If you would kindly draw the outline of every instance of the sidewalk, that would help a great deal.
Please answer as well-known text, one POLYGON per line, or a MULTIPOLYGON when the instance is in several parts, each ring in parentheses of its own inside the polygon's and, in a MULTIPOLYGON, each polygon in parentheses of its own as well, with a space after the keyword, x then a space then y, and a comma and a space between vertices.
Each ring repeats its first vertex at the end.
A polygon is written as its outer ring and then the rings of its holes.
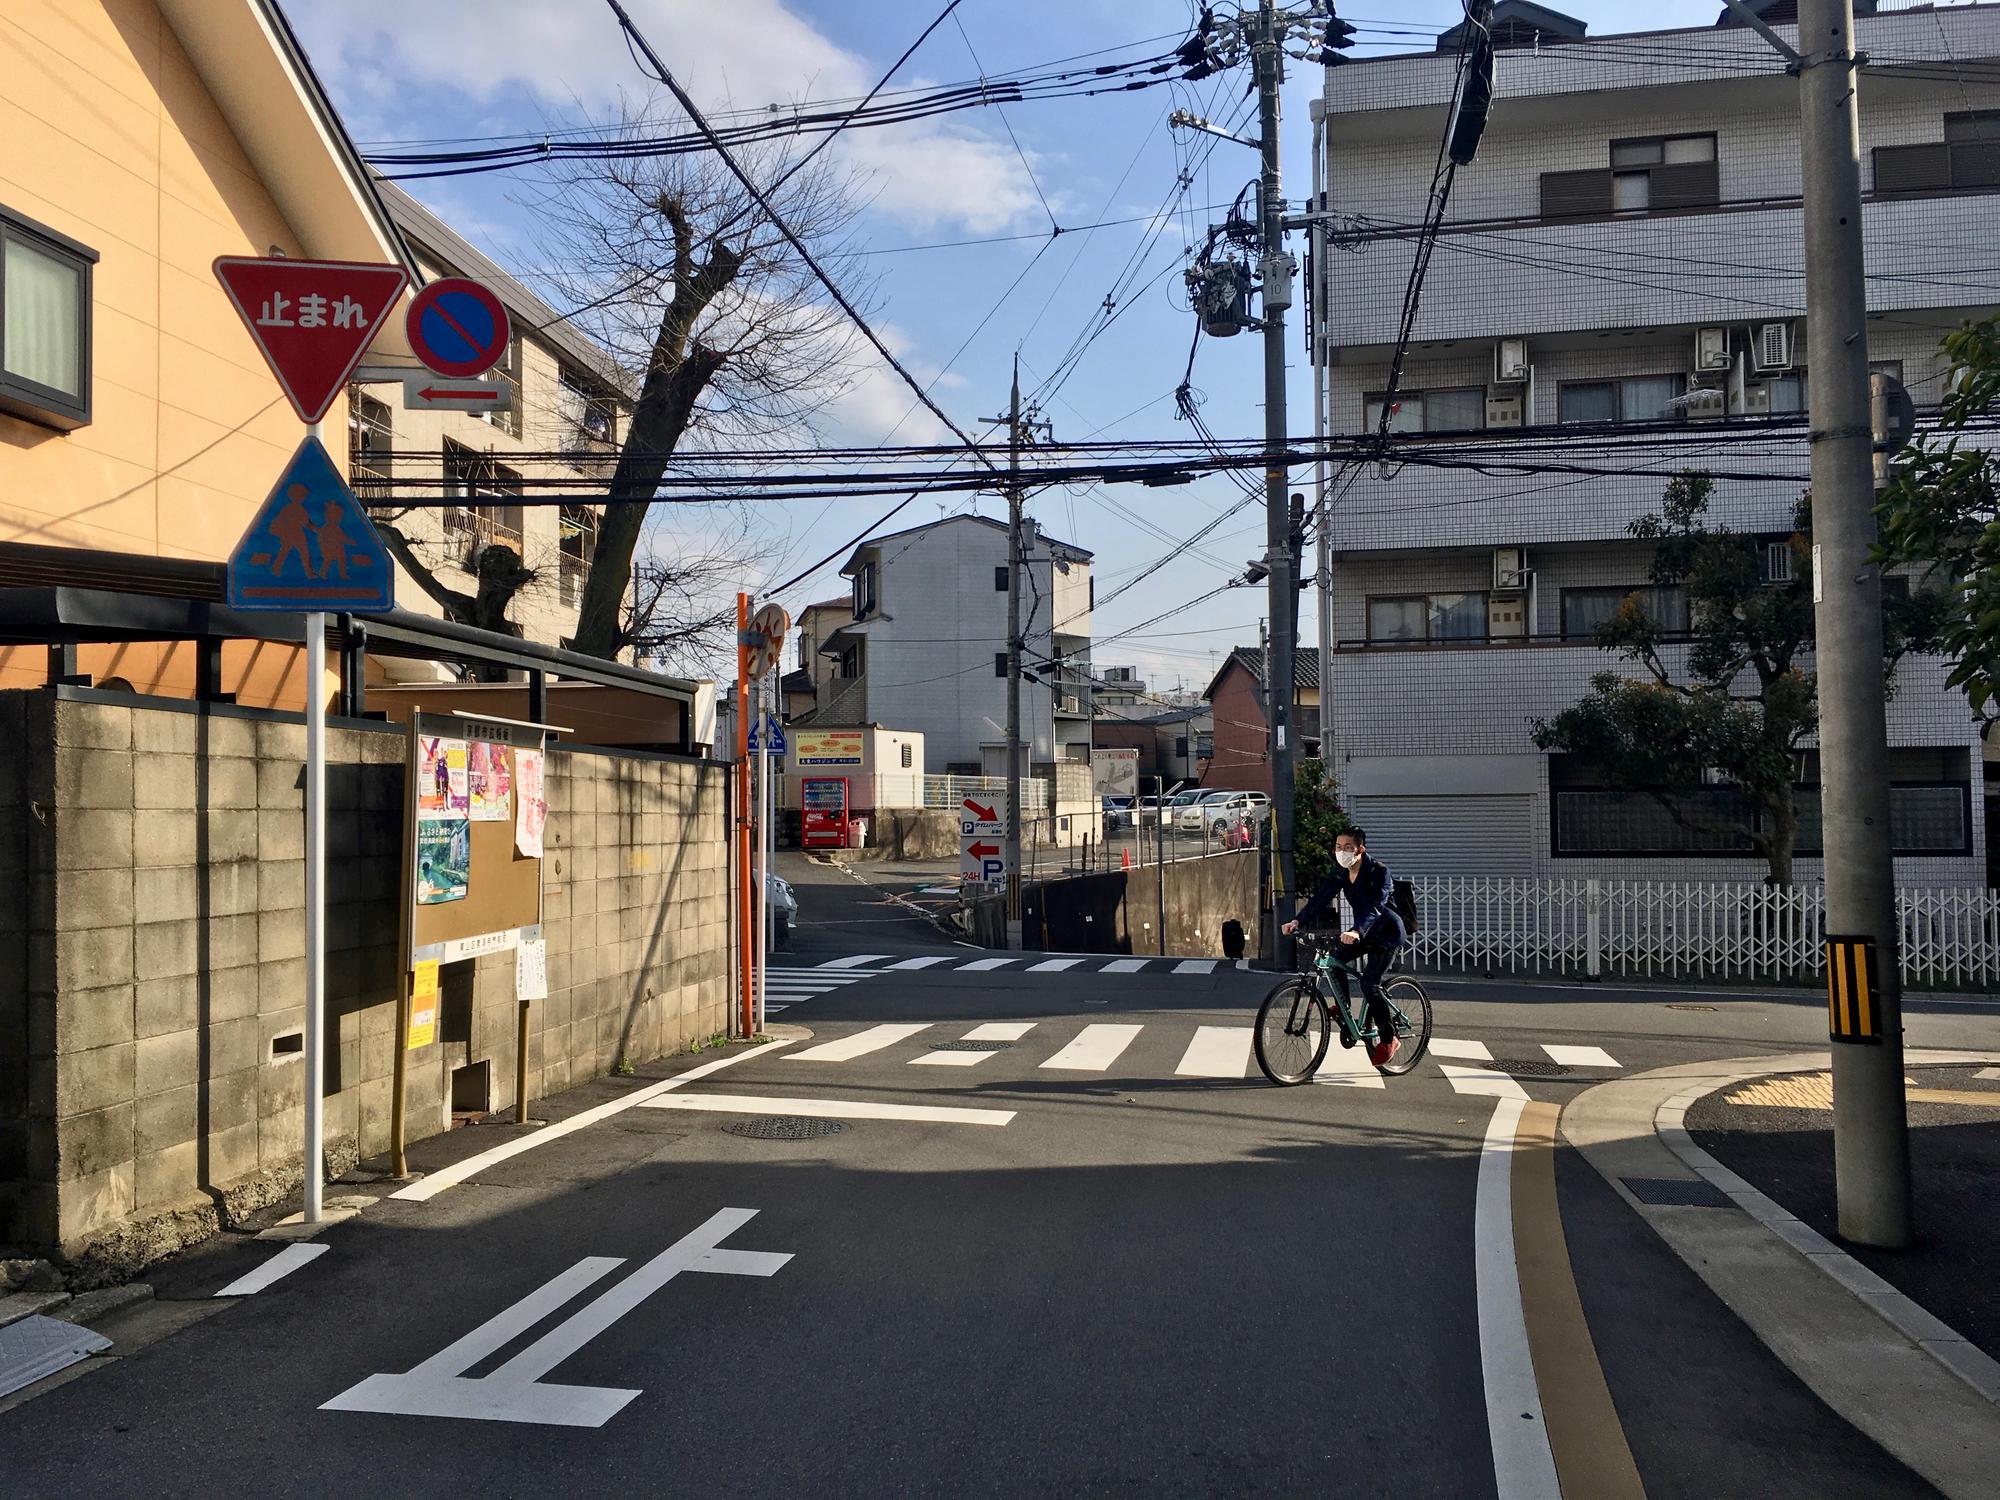
POLYGON ((2000 1297, 1995 1296, 1991 1249, 2000 1230, 2000 1077, 1979 1077, 1996 1069, 1969 1065, 1908 1068, 1911 1166, 1920 1241, 1904 1253, 1876 1251, 1840 1240, 1837 1230, 1830 1084, 1825 1073, 1807 1073, 1758 1080, 1715 1091, 1688 1107, 1685 1123, 1698 1145, 1988 1354, 2000 1359, 2000 1297))

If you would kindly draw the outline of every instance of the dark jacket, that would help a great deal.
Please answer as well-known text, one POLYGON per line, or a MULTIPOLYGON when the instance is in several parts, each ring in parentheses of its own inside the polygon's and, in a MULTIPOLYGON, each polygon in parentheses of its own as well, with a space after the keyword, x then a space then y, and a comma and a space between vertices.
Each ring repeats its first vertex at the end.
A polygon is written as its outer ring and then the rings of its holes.
POLYGON ((1393 903, 1393 880, 1387 865, 1364 853, 1353 877, 1337 866, 1297 915, 1301 926, 1308 926, 1323 913, 1334 910, 1344 894, 1353 917, 1350 928, 1371 948, 1407 942, 1408 933, 1393 903))

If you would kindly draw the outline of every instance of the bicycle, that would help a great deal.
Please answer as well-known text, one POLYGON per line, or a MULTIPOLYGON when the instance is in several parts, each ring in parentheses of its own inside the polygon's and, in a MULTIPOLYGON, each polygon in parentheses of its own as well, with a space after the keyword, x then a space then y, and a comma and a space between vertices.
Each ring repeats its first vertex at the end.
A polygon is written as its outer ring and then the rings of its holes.
MULTIPOLYGON (((1356 1022, 1353 998, 1362 978, 1358 969, 1300 935, 1301 955, 1312 954, 1305 970, 1276 984, 1261 1005, 1253 1035, 1255 1052, 1260 1068, 1275 1085, 1288 1086, 1309 1081, 1322 1063, 1332 1039, 1334 1014, 1338 1015, 1343 1046, 1363 1045, 1376 1039, 1376 1029, 1356 1022)), ((1432 1008, 1427 994, 1412 974, 1398 972, 1385 975, 1381 987, 1401 1049, 1380 1071, 1394 1077, 1410 1072, 1426 1054, 1432 1031, 1432 1008)))

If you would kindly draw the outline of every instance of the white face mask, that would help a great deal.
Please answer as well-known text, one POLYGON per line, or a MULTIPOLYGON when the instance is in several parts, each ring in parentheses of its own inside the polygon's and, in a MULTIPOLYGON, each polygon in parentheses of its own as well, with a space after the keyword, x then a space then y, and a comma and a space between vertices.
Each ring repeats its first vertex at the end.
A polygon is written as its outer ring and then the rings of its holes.
POLYGON ((1344 869, 1353 869, 1359 862, 1362 856, 1358 851, 1340 850, 1335 855, 1338 864, 1344 869))

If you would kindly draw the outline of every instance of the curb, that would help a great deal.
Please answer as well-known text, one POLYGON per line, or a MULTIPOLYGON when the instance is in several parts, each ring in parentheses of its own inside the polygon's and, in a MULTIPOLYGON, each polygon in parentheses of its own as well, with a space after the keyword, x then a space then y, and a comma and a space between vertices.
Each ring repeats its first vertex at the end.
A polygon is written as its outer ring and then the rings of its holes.
MULTIPOLYGON (((2000 1407, 2000 1363, 1724 1165, 1694 1141, 1684 1124, 1688 1109, 1708 1094, 1743 1081, 1775 1074, 1818 1071, 1819 1064, 1764 1068, 1698 1084, 1673 1096, 1655 1110, 1655 1127, 1662 1140, 1694 1172, 1726 1195, 1748 1214, 1906 1336, 1988 1402, 2000 1407)), ((1994 1061, 2000 1058, 1974 1054, 1959 1061, 1994 1061)))

